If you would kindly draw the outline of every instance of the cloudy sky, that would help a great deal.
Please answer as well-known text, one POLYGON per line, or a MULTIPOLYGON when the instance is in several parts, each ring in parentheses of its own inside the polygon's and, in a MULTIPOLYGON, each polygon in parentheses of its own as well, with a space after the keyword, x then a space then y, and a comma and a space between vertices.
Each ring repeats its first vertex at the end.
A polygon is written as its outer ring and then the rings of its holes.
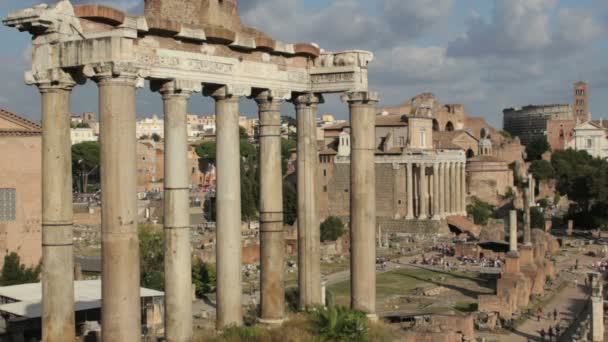
MULTIPOLYGON (((277 39, 288 42, 304 41, 315 42, 327 50, 350 49, 366 49, 375 52, 376 58, 370 66, 370 88, 381 92, 382 104, 397 104, 421 92, 434 92, 442 103, 463 103, 473 116, 485 116, 493 125, 501 126, 503 108, 531 104, 571 102, 572 82, 585 79, 590 85, 591 111, 596 118, 608 116, 608 1, 604 0, 281 0, 240 0, 240 9, 245 23, 262 29, 277 39)), ((0 106, 35 119, 39 118, 39 96, 36 89, 23 85, 22 75, 29 65, 29 35, 2 26, 0 30, 0 106)), ((74 112, 97 111, 96 88, 90 83, 74 92, 72 107, 74 112)), ((141 117, 162 111, 160 97, 143 88, 138 95, 138 112, 141 117)), ((97 0, 102 3, 135 13, 142 12, 143 0, 97 0)), ((320 110, 346 119, 348 109, 334 96, 330 96, 320 110)), ((212 101, 195 95, 190 102, 190 113, 209 113, 213 111, 212 101)), ((35 4, 35 0, 0 0, 0 16, 12 10, 35 4)), ((255 115, 255 106, 249 101, 243 101, 242 111, 249 115, 255 115)), ((285 113, 293 112, 291 106, 285 106, 285 113)))

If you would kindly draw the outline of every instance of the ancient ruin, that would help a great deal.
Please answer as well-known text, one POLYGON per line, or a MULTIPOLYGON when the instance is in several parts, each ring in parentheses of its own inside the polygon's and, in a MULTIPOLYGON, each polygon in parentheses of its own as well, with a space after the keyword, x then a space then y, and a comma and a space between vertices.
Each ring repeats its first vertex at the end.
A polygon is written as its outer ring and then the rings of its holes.
MULTIPOLYGON (((215 99, 217 120, 217 327, 242 323, 241 301, 240 196, 239 173, 239 143, 238 132, 239 98, 253 98, 259 105, 261 158, 261 322, 280 323, 285 317, 284 310, 282 210, 279 119, 281 102, 290 101, 295 105, 298 119, 298 197, 300 306, 305 307, 322 304, 319 259, 319 219, 316 189, 317 154, 315 124, 318 103, 323 102, 323 93, 342 93, 350 108, 352 126, 351 185, 352 306, 371 315, 375 313, 375 219, 373 122, 378 95, 368 90, 367 66, 374 56, 366 51, 327 52, 312 44, 279 42, 258 30, 241 24, 236 0, 145 0, 145 16, 134 16, 106 6, 91 4, 74 6, 67 0, 62 0, 50 5, 43 4, 10 13, 2 23, 32 34, 32 68, 25 77, 27 83, 38 87, 42 95, 43 141, 43 337, 44 341, 74 341, 71 172, 70 151, 70 95, 73 88, 89 80, 98 84, 102 175, 102 223, 103 305, 102 336, 104 341, 139 341, 141 337, 139 291, 139 259, 136 206, 136 146, 135 142, 136 92, 146 81, 163 97, 165 116, 165 277, 166 291, 165 332, 167 341, 188 341, 192 339, 192 322, 189 236, 186 114, 187 102, 192 93, 200 92, 215 99)), ((461 199, 454 196, 453 211, 462 211, 461 199)), ((420 209, 421 216, 430 213, 425 202, 420 209)), ((421 180, 428 166, 421 160, 421 180)), ((456 168, 449 169, 462 175, 463 164, 456 168)))

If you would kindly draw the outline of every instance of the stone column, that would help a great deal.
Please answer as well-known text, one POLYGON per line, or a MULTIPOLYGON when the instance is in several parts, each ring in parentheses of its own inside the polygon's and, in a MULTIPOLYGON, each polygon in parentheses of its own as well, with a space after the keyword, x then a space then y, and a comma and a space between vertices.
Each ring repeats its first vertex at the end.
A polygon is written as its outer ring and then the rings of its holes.
POLYGON ((137 158, 135 129, 136 115, 136 87, 139 83, 135 69, 125 65, 124 70, 116 66, 102 65, 94 70, 99 89, 102 206, 101 204, 102 239, 102 341, 141 341, 140 267, 137 219, 136 174, 136 162, 137 158))
POLYGON ((412 164, 413 171, 413 175, 412 179, 413 185, 412 189, 413 195, 413 210, 415 218, 418 219, 420 218, 420 197, 419 178, 420 180, 419 173, 419 168, 416 164, 412 164))
POLYGON ((344 95, 343 99, 349 103, 352 141, 351 168, 351 200, 350 213, 351 235, 351 308, 367 313, 371 317, 375 317, 376 309, 376 271, 375 267, 376 251, 374 246, 376 221, 375 184, 375 105, 378 100, 378 94, 373 92, 352 92, 344 95))
POLYGON ((66 75, 64 82, 38 84, 42 99, 42 262, 42 338, 44 342, 66 341, 71 342, 75 341, 73 246, 72 232, 73 226, 72 193, 72 171, 70 129, 70 94, 75 83, 66 75))
POLYGON ((458 211, 457 207, 458 207, 457 197, 459 192, 458 189, 456 170, 456 164, 457 163, 453 162, 450 165, 450 185, 451 183, 450 190, 450 211, 452 215, 457 215, 458 211))
POLYGON ((413 166, 410 162, 406 164, 407 172, 407 215, 405 219, 410 220, 414 219, 414 200, 413 196, 414 191, 413 186, 413 169, 412 171, 413 166))
POLYGON ((593 342, 599 342, 604 341, 605 328, 604 325, 604 309, 603 286, 602 276, 600 273, 592 272, 588 274, 591 291, 590 299, 591 303, 591 330, 589 338, 593 342))
POLYGON ((532 244, 531 235, 531 227, 530 208, 529 191, 524 190, 523 193, 524 199, 524 215, 523 219, 524 223, 524 236, 523 243, 524 245, 528 246, 532 244))
POLYGON ((167 342, 191 341, 193 333, 192 324, 192 299, 191 254, 189 198, 189 177, 187 129, 187 114, 188 100, 194 90, 200 91, 201 86, 192 85, 186 88, 178 82, 171 81, 163 84, 160 91, 163 96, 164 108, 164 144, 165 148, 164 171, 164 240, 165 304, 165 335, 167 342))
POLYGON ((260 322, 270 324, 280 324, 284 318, 285 295, 284 284, 284 251, 285 247, 283 225, 283 206, 282 183, 281 150, 281 104, 286 94, 279 94, 265 90, 255 97, 259 107, 260 128, 259 133, 260 155, 259 159, 260 195, 260 239, 261 247, 260 259, 261 271, 260 278, 261 300, 261 313, 260 322))
POLYGON ((509 218, 510 236, 510 251, 513 252, 517 252, 518 250, 518 245, 517 247, 518 242, 517 233, 517 212, 516 210, 512 210, 511 209, 509 218))
POLYGON ((321 298, 320 249, 320 227, 318 207, 318 181, 317 176, 318 162, 318 151, 316 139, 316 122, 318 105, 323 99, 317 94, 305 94, 295 97, 294 102, 296 107, 298 140, 297 145, 297 183, 298 205, 298 243, 299 307, 303 309, 322 305, 321 298))
POLYGON ((450 167, 450 162, 445 162, 443 167, 444 171, 444 192, 445 190, 444 199, 444 205, 445 215, 446 217, 451 216, 451 190, 450 167))
POLYGON ((455 208, 455 213, 458 215, 462 215, 462 194, 463 190, 461 172, 462 171, 461 167, 461 163, 455 163, 455 178, 454 180, 456 185, 455 198, 456 207, 455 208))
POLYGON ((240 94, 232 93, 226 86, 214 89, 205 89, 205 94, 211 96, 215 99, 216 123, 216 140, 217 144, 216 159, 217 186, 216 193, 216 235, 217 295, 217 316, 216 325, 219 330, 232 325, 242 325, 242 306, 241 302, 242 294, 242 271, 241 204, 240 173, 239 105, 240 94))
POLYGON ((428 187, 426 171, 426 164, 422 163, 420 165, 419 190, 420 188, 420 212, 419 219, 425 220, 428 219, 428 187))
POLYGON ((440 195, 439 176, 439 165, 436 161, 433 165, 433 173, 432 177, 433 183, 433 193, 432 200, 433 206, 432 215, 433 213, 432 220, 440 220, 439 199, 440 195))
POLYGON ((445 163, 439 163, 439 192, 438 190, 439 196, 439 212, 440 218, 446 218, 445 201, 446 194, 445 187, 445 163))
POLYGON ((460 196, 461 200, 461 211, 463 216, 467 216, 467 207, 466 202, 467 194, 466 173, 466 162, 463 162, 460 167, 461 167, 461 185, 462 191, 460 196))

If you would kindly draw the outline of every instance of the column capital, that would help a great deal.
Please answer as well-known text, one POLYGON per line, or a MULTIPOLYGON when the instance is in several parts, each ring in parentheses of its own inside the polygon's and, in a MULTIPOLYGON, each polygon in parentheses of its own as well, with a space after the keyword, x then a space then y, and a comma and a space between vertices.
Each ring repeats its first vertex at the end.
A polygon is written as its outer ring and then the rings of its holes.
POLYGON ((131 85, 141 89, 144 85, 144 79, 149 77, 149 70, 136 66, 130 63, 110 62, 105 62, 103 63, 98 63, 85 65, 82 70, 83 75, 91 79, 101 85, 110 83, 131 85))
POLYGON ((30 71, 25 73, 24 78, 26 85, 35 85, 39 88, 40 92, 46 92, 56 90, 63 90, 70 91, 79 83, 84 83, 84 80, 77 77, 73 74, 66 71, 60 68, 55 68, 42 71, 30 71))
POLYGON ((291 97, 291 92, 287 90, 278 91, 276 90, 263 90, 253 94, 252 96, 258 105, 260 112, 271 111, 280 111, 280 107, 283 102, 291 97))
POLYGON ((216 100, 228 100, 232 99, 237 100, 241 97, 247 97, 251 96, 252 90, 250 86, 233 84, 229 85, 211 85, 205 84, 203 87, 203 95, 206 96, 212 97, 216 100))
POLYGON ((164 97, 162 98, 178 96, 188 98, 195 92, 202 92, 202 84, 194 81, 174 79, 175 80, 155 80, 151 82, 150 86, 152 91, 161 93, 164 97))
POLYGON ((347 92, 342 95, 341 100, 350 104, 361 103, 368 103, 373 104, 379 101, 379 93, 370 91, 356 91, 354 92, 347 92))
POLYGON ((297 106, 309 106, 316 105, 324 103, 324 99, 322 95, 321 94, 313 93, 302 93, 300 94, 295 94, 295 96, 293 96, 291 101, 297 106))

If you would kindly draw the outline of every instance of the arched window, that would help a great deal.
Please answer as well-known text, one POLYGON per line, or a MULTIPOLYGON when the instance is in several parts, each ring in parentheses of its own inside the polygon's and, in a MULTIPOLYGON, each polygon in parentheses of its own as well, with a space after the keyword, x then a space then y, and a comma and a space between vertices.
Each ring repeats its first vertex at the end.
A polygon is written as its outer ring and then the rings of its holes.
POLYGON ((435 131, 436 132, 440 130, 439 127, 439 122, 435 119, 433 119, 433 131, 435 131))
POLYGON ((467 158, 469 159, 474 157, 475 155, 474 151, 470 148, 469 148, 466 153, 467 158))
POLYGON ((448 121, 445 128, 445 131, 450 131, 448 132, 454 131, 454 126, 452 122, 450 121, 448 121))

